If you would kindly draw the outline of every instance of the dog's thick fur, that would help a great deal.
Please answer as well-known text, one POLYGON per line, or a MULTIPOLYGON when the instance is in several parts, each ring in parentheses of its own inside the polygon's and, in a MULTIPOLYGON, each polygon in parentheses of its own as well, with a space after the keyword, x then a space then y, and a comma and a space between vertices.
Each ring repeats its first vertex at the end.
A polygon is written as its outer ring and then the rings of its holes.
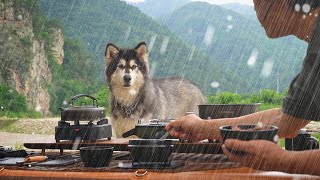
POLYGON ((105 51, 106 71, 106 77, 110 92, 110 97, 109 101, 111 110, 111 123, 117 137, 121 137, 124 132, 134 128, 139 119, 146 124, 151 119, 162 119, 177 118, 183 116, 188 112, 197 112, 198 110, 197 105, 206 103, 206 99, 198 88, 187 80, 182 78, 169 78, 153 79, 149 77, 148 52, 146 44, 147 43, 141 42, 133 49, 120 49, 116 46, 112 44, 108 44, 105 51))

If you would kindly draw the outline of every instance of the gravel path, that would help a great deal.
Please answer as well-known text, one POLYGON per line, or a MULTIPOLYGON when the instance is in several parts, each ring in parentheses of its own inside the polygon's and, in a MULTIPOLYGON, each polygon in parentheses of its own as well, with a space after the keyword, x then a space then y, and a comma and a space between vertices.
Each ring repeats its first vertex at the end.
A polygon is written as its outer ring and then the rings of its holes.
POLYGON ((54 133, 55 125, 56 127, 60 118, 43 118, 41 119, 0 119, 0 125, 7 126, 5 129, 0 130, 0 146, 8 146, 21 148, 23 147, 23 143, 28 142, 55 142, 54 133))
POLYGON ((3 146, 9 146, 18 148, 19 147, 21 148, 23 144, 23 143, 30 142, 55 142, 55 140, 54 135, 48 135, 30 134, 11 133, 5 132, 0 132, 0 145, 3 146))

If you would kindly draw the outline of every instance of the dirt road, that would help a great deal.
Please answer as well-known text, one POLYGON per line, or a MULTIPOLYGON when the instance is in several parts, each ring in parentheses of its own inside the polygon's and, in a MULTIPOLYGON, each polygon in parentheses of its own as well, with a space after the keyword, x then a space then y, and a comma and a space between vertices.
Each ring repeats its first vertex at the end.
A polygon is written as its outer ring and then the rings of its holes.
POLYGON ((17 148, 21 148, 24 142, 55 142, 55 140, 54 135, 48 135, 30 134, 11 133, 5 132, 0 132, 0 145, 5 146, 9 146, 17 148))

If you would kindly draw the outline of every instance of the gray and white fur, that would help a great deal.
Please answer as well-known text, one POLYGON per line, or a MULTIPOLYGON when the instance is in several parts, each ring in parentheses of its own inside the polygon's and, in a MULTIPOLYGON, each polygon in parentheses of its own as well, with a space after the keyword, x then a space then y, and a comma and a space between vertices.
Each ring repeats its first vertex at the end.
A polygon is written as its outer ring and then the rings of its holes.
POLYGON ((186 79, 173 77, 166 78, 154 79, 149 77, 148 52, 146 42, 141 42, 133 49, 121 49, 113 44, 108 44, 105 51, 106 71, 106 77, 110 93, 109 104, 110 102, 110 115, 112 127, 117 137, 121 137, 123 133, 135 127, 139 119, 144 123, 148 123, 150 119, 162 119, 177 118, 186 115, 186 112, 197 112, 198 108, 197 105, 206 103, 206 99, 199 88, 186 79))

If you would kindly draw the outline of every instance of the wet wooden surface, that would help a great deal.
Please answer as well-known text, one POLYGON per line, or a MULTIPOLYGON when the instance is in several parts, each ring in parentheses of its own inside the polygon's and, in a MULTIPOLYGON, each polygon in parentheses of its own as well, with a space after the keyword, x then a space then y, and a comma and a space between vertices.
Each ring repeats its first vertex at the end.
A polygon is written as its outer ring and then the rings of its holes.
MULTIPOLYGON (((17 180, 29 180, 70 179, 220 179, 226 180, 243 179, 268 179, 272 180, 276 179, 283 180, 293 180, 300 179, 298 180, 313 179, 320 179, 318 176, 301 175, 289 174, 278 172, 268 172, 258 171, 251 168, 238 166, 240 167, 230 167, 219 169, 206 169, 202 170, 177 172, 173 171, 165 172, 167 171, 160 171, 148 170, 147 174, 142 177, 137 177, 134 170, 111 171, 106 168, 98 171, 94 169, 83 171, 77 171, 69 169, 63 171, 55 170, 20 169, 17 169, 5 167, 0 167, 0 179, 17 180)), ((209 153, 217 153, 216 149, 221 147, 221 144, 217 143, 213 144, 200 142, 196 143, 187 143, 175 142, 175 146, 178 147, 175 151, 185 151, 189 149, 188 151, 199 151, 201 148, 206 150, 204 152, 209 154, 203 156, 210 156, 209 153)), ((116 147, 116 150, 126 150, 129 139, 113 139, 108 141, 104 140, 100 140, 96 142, 83 142, 79 144, 80 147, 94 145, 98 146, 109 145, 116 147)), ((33 143, 27 143, 23 144, 28 148, 35 149, 59 149, 61 148, 72 149, 73 145, 73 142, 45 143, 35 142, 33 143)), ((197 166, 195 161, 189 158, 189 163, 192 162, 197 166)), ((207 161, 208 165, 211 161, 207 161)))
POLYGON ((199 171, 187 172, 171 173, 151 172, 147 172, 147 174, 142 177, 137 177, 134 172, 69 172, 47 171, 37 171, 15 170, 11 170, 5 169, 0 172, 0 179, 17 180, 35 180, 42 179, 46 180, 53 179, 57 180, 64 179, 204 179, 231 180, 240 179, 244 180, 261 179, 268 179, 272 180, 276 179, 283 180, 293 180, 300 179, 298 180, 313 179, 320 179, 319 177, 304 175, 296 175, 273 172, 274 173, 262 172, 256 171, 252 169, 244 167, 239 168, 216 170, 199 171))

